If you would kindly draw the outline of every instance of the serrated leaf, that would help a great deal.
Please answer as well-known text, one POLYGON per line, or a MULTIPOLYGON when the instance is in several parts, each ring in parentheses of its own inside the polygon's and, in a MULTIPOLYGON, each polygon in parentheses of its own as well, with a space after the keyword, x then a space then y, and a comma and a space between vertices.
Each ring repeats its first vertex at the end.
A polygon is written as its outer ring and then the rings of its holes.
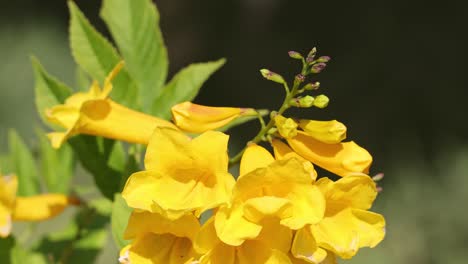
POLYGON ((92 83, 92 81, 87 73, 82 70, 79 66, 77 66, 75 72, 75 79, 76 85, 78 89, 79 90, 84 92, 88 90, 92 83))
MULTIPOLYGON (((216 130, 224 132, 236 126, 241 125, 247 122, 257 119, 259 117, 257 115, 253 116, 242 116, 238 118, 224 126, 216 130)), ((257 110, 260 116, 265 116, 269 114, 269 111, 267 110, 257 110)))
POLYGON ((128 220, 131 214, 132 208, 128 207, 125 201, 120 194, 116 194, 114 200, 111 218, 112 235, 117 246, 120 249, 124 247, 129 244, 129 241, 123 239, 123 235, 125 230, 127 226, 128 220))
POLYGON ((116 43, 126 62, 127 68, 133 80, 137 83, 140 101, 144 110, 149 110, 154 99, 160 95, 167 76, 168 66, 167 52, 159 26, 159 14, 155 5, 149 0, 104 0, 101 12, 101 16, 107 24, 116 43))
POLYGON ((112 149, 112 141, 85 135, 80 135, 70 138, 68 141, 84 168, 91 173, 97 186, 103 195, 109 199, 113 200, 114 193, 120 191, 121 172, 109 167, 108 163, 110 154, 112 149), (101 144, 97 143, 101 140, 107 143, 101 144))
POLYGON ((43 131, 38 130, 37 135, 39 139, 39 144, 40 148, 39 151, 42 177, 44 178, 46 187, 48 192, 68 194, 70 187, 70 182, 72 178, 75 164, 72 149, 68 144, 65 144, 58 149, 54 149, 51 145, 49 140, 43 131))
POLYGON ((170 119, 171 115, 170 109, 174 105, 186 101, 191 101, 195 98, 204 82, 217 70, 225 63, 225 59, 219 59, 221 60, 210 62, 192 64, 185 68, 175 75, 169 83, 165 87, 160 97, 155 100, 152 107, 152 113, 162 118, 170 119))
MULTIPOLYGON (((75 60, 83 70, 89 74, 93 79, 97 80, 102 84, 107 75, 121 59, 119 55, 111 43, 100 34, 90 23, 73 1, 69 1, 70 17, 70 41, 72 53, 75 60)), ((130 107, 138 107, 137 96, 138 92, 135 84, 131 79, 126 70, 123 68, 113 81, 113 90, 110 96, 115 100, 130 107)))
POLYGON ((12 169, 12 173, 16 174, 18 178, 18 188, 17 195, 22 196, 29 196, 37 194, 40 192, 39 178, 37 172, 38 171, 36 166, 35 161, 29 149, 18 135, 14 130, 10 130, 8 136, 9 148, 11 155, 12 169))
POLYGON ((35 98, 36 108, 41 118, 45 124, 49 124, 45 117, 45 110, 59 104, 62 104, 68 96, 72 95, 72 90, 64 84, 60 82, 55 78, 46 72, 43 67, 35 57, 32 57, 31 59, 35 77, 35 98))

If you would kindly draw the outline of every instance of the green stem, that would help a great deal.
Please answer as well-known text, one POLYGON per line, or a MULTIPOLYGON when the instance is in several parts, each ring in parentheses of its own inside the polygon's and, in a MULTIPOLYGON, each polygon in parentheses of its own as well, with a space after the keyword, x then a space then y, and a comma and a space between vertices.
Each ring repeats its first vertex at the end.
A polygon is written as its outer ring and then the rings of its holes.
MULTIPOLYGON (((262 128, 254 138, 248 142, 244 148, 232 158, 229 161, 229 167, 239 162, 242 156, 249 144, 255 143, 256 144, 260 142, 265 140, 267 135, 271 128, 273 128, 275 124, 274 118, 270 118, 269 123, 265 126, 263 122, 262 128)), ((278 116, 282 114, 290 107, 289 103, 291 99, 293 99, 296 95, 300 93, 299 90, 300 82, 295 81, 292 90, 286 89, 287 93, 280 108, 277 112, 278 116)), ((306 76, 308 72, 308 66, 304 62, 301 74, 306 76)), ((288 87, 286 83, 284 87, 288 87)))

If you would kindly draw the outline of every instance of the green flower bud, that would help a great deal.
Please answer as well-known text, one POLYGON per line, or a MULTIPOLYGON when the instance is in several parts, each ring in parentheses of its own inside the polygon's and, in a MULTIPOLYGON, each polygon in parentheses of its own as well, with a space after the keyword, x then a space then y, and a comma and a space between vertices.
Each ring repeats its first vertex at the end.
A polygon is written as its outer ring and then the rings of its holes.
POLYGON ((305 95, 307 96, 301 98, 298 100, 299 104, 299 107, 306 108, 308 108, 314 105, 315 98, 309 95, 305 95))
POLYGON ((320 86, 320 82, 317 82, 313 83, 309 83, 304 86, 303 87, 304 90, 317 90, 320 86))
POLYGON ((285 81, 282 76, 267 69, 261 69, 260 71, 263 77, 267 79, 284 85, 285 81))
POLYGON ((288 53, 289 57, 293 58, 294 59, 303 59, 303 57, 299 52, 293 51, 289 51, 288 53))
POLYGON ((327 106, 329 102, 329 98, 326 96, 322 94, 315 97, 315 99, 313 103, 314 106, 318 108, 323 108, 327 107, 327 106))
POLYGON ((327 56, 322 56, 320 57, 315 61, 320 63, 321 62, 325 63, 330 61, 331 59, 331 57, 327 56))
POLYGON ((317 51, 318 50, 314 47, 308 54, 306 58, 306 62, 310 64, 311 63, 313 62, 317 51))

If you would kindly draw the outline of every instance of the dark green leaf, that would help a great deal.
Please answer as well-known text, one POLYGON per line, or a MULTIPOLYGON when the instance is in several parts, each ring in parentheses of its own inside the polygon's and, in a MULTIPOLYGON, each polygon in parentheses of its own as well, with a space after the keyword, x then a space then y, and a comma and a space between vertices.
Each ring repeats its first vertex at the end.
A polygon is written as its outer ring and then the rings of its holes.
POLYGON ((2 263, 8 264, 12 263, 11 260, 11 253, 13 248, 15 244, 14 240, 12 237, 9 237, 5 238, 0 238, 0 260, 2 260, 1 264, 2 263))
POLYGON ((48 124, 48 123, 45 117, 45 110, 59 104, 62 104, 68 96, 72 95, 72 90, 68 87, 47 73, 43 67, 35 57, 31 58, 34 71, 35 79, 35 101, 37 110, 40 116, 44 123, 48 124))
POLYGON ((52 148, 49 140, 43 131, 38 130, 37 134, 39 139, 40 150, 39 148, 40 157, 41 171, 42 176, 45 180, 46 187, 48 192, 68 194, 70 187, 70 182, 72 178, 75 164, 72 149, 68 144, 64 144, 58 149, 52 148))
POLYGON ((37 172, 38 171, 36 166, 35 161, 29 149, 14 130, 9 130, 9 148, 11 155, 12 169, 12 173, 16 174, 18 178, 18 189, 17 194, 20 196, 29 196, 37 194, 40 192, 39 180, 37 172))
POLYGON ((113 147, 112 140, 103 140, 106 143, 100 144, 97 142, 103 139, 100 139, 95 137, 83 135, 79 135, 69 139, 69 143, 72 147, 74 151, 84 168, 92 174, 97 186, 103 195, 109 199, 113 199, 114 193, 120 191, 121 172, 109 167, 109 157, 113 147))
MULTIPOLYGON (((79 66, 93 78, 102 84, 110 71, 122 60, 117 52, 110 42, 103 37, 89 22, 73 1, 69 1, 70 17, 70 39, 72 54, 79 66)), ((135 84, 131 79, 126 70, 122 69, 121 71, 113 81, 113 90, 110 96, 117 101, 131 107, 138 107, 137 96, 138 92, 135 84)))
POLYGON ((128 207, 125 201, 120 194, 116 194, 114 200, 111 217, 112 234, 115 242, 118 248, 123 248, 130 242, 122 238, 127 225, 132 209, 128 207))
POLYGON ((195 98, 204 82, 217 70, 225 63, 225 59, 220 59, 220 60, 212 62, 192 64, 185 68, 175 75, 171 81, 165 87, 160 97, 155 100, 152 107, 152 112, 153 114, 166 119, 170 119, 171 115, 170 109, 174 105, 184 101, 190 101, 195 98))
POLYGON ((168 66, 168 62, 167 53, 159 26, 159 14, 157 9, 151 0, 104 0, 101 12, 102 17, 108 26, 125 60, 127 68, 133 80, 137 83, 140 101, 144 110, 149 110, 154 99, 160 95, 167 76, 168 66))

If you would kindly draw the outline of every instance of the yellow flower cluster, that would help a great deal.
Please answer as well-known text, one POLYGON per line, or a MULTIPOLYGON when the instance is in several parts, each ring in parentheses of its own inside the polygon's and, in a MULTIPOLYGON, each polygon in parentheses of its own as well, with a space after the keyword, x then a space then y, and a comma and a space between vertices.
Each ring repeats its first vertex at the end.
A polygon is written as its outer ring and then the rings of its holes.
MULTIPOLYGON (((207 131, 193 139, 181 132, 170 128, 156 128, 149 142, 145 158, 145 170, 131 175, 123 191, 123 196, 129 206, 135 209, 129 221, 125 236, 132 243, 121 251, 120 263, 144 264, 149 263, 255 264, 266 263, 336 263, 336 256, 347 259, 355 255, 360 247, 375 247, 385 236, 385 221, 381 215, 368 211, 377 195, 376 186, 372 179, 363 173, 370 166, 370 154, 366 166, 346 166, 350 164, 360 163, 367 153, 354 144, 349 149, 347 143, 320 143, 322 148, 310 155, 303 148, 316 150, 317 140, 311 141, 307 132, 298 132, 295 137, 287 139, 290 145, 298 150, 293 150, 279 140, 272 141, 276 156, 274 158, 267 149, 252 143, 243 154, 240 166, 240 174, 236 181, 228 172, 228 159, 227 150, 228 136, 221 132, 207 131), (339 170, 344 177, 335 182, 327 178, 318 178, 310 159, 333 172, 339 170), (200 227, 199 218, 203 213, 211 213, 211 217, 200 227), (327 151, 328 155, 318 155, 327 151)), ((343 131, 336 128, 336 120, 327 124, 319 123, 321 128, 326 127, 330 131, 343 131)), ((204 120, 208 123, 212 120, 208 118, 204 120)), ((306 130, 315 130, 309 126, 306 130)))
POLYGON ((67 207, 71 205, 77 205, 81 202, 78 199, 60 194, 43 194, 34 196, 22 197, 17 196, 18 181, 16 175, 8 175, 4 176, 0 175, 0 238, 9 236, 12 228, 12 221, 40 221, 49 219, 59 214, 67 207))
POLYGON ((80 133, 103 136, 148 145, 144 162, 145 169, 130 175, 121 195, 133 210, 124 237, 132 242, 121 250, 119 262, 135 264, 195 264, 298 264, 313 263, 330 264, 337 263, 337 258, 350 259, 363 247, 375 247, 385 236, 385 221, 382 215, 368 211, 377 195, 376 184, 367 174, 372 161, 371 154, 353 142, 342 142, 346 136, 346 127, 338 121, 295 120, 278 115, 274 116, 275 130, 270 135, 274 156, 266 149, 256 144, 250 144, 243 154, 237 179, 228 172, 228 135, 216 130, 243 116, 257 114, 254 109, 203 106, 187 102, 176 105, 172 108, 174 124, 124 107, 106 98, 112 87, 110 82, 123 64, 119 64, 109 75, 102 90, 94 83, 89 92, 72 95, 64 104, 49 110, 49 119, 66 128, 67 132, 56 132, 49 134, 54 146, 58 147, 67 137, 80 133), (326 177, 318 178, 314 164, 342 177, 335 182, 326 177), (183 132, 201 134, 193 138, 183 132))

